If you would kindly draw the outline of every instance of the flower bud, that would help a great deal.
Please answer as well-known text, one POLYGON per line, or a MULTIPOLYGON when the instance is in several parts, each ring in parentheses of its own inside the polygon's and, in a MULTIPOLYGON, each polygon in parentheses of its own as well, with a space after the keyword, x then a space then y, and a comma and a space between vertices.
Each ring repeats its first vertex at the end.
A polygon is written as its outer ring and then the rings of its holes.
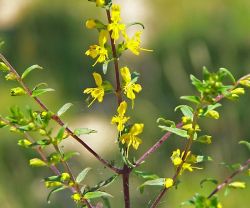
POLYGON ((209 118, 219 119, 219 113, 218 112, 214 110, 211 110, 207 112, 206 116, 211 117, 209 118))
POLYGON ((43 136, 47 135, 47 133, 44 129, 40 129, 39 132, 39 134, 43 136))
POLYGON ((0 121, 0 128, 7 126, 7 123, 1 120, 0 121))
POLYGON ((10 80, 16 80, 17 79, 15 74, 12 72, 8 73, 5 77, 5 78, 7 81, 10 80))
POLYGON ((72 195, 71 198, 76 202, 82 201, 81 200, 82 196, 78 193, 76 193, 72 195))
POLYGON ((250 87, 250 81, 248 80, 241 80, 239 83, 244 86, 249 87, 250 87))
POLYGON ((0 63, 0 71, 4 72, 8 72, 11 70, 9 68, 5 63, 1 62, 0 63))
POLYGON ((43 160, 36 158, 34 158, 29 161, 30 166, 37 167, 47 166, 47 165, 43 160))
POLYGON ((173 186, 174 182, 172 178, 166 178, 165 181, 165 188, 169 188, 173 186))
POLYGON ((85 24, 86 28, 91 29, 95 29, 96 27, 96 21, 93 19, 88 19, 85 24))
POLYGON ((61 181, 65 181, 70 179, 70 175, 67 173, 62 173, 61 176, 61 181))
POLYGON ((18 143, 17 144, 22 147, 27 148, 29 148, 32 143, 28 140, 26 139, 21 139, 23 140, 18 140, 18 143))
POLYGON ((96 6, 97 6, 101 7, 105 5, 105 0, 96 0, 96 6))
POLYGON ((23 88, 19 87, 15 87, 17 88, 12 88, 10 92, 10 95, 13 96, 19 96, 27 94, 26 93, 26 92, 23 88))
POLYGON ((245 93, 245 92, 244 88, 237 88, 231 91, 232 94, 240 95, 245 93))
POLYGON ((45 185, 47 188, 56 187, 63 185, 61 182, 55 181, 47 181, 46 180, 45 185))

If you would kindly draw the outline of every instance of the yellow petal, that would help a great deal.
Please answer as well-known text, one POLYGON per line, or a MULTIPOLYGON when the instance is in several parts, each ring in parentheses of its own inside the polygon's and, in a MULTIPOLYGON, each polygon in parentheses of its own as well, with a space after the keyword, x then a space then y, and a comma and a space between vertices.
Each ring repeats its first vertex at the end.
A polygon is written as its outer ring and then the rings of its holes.
POLYGON ((169 188, 173 186, 174 182, 172 178, 166 178, 165 181, 165 188, 169 188))
POLYGON ((129 83, 131 80, 131 74, 128 67, 125 67, 121 68, 121 75, 123 79, 125 82, 125 83, 129 83))
POLYGON ((140 123, 135 123, 130 130, 130 133, 133 135, 138 135, 142 133, 144 126, 144 124, 142 123, 138 124, 140 123))
POLYGON ((118 114, 121 116, 123 116, 125 113, 127 108, 127 104, 124 100, 123 102, 121 102, 117 110, 118 114))
POLYGON ((101 30, 99 34, 99 45, 102 47, 104 47, 104 44, 107 42, 108 38, 108 32, 105 30, 101 30))
POLYGON ((133 137, 133 139, 132 144, 133 148, 137 150, 139 146, 142 142, 142 140, 141 139, 137 137, 133 137))
POLYGON ((133 90, 138 93, 142 90, 142 88, 140 84, 134 84, 133 86, 133 90))
POLYGON ((95 72, 94 71, 93 76, 96 84, 99 88, 102 84, 102 78, 100 74, 95 72))

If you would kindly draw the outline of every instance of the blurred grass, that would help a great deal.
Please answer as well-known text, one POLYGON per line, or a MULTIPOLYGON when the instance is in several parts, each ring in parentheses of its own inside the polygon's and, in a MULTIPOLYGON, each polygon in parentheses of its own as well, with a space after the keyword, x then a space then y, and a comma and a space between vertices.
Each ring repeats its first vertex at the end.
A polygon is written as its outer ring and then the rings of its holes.
MULTIPOLYGON (((174 107, 180 103, 179 96, 195 93, 189 81, 189 73, 200 76, 202 66, 206 65, 212 71, 222 67, 230 69, 237 78, 250 72, 250 2, 246 0, 232 1, 200 1, 194 0, 166 1, 162 0, 148 1, 139 1, 145 8, 147 16, 140 14, 141 20, 146 27, 143 46, 154 49, 154 53, 143 53, 138 57, 133 57, 127 53, 121 63, 130 66, 141 73, 141 81, 144 87, 135 104, 136 110, 133 121, 144 121, 146 127, 143 137, 143 144, 136 155, 139 156, 162 135, 155 122, 158 117, 166 117, 176 121, 180 120, 180 115, 173 112, 174 107)), ((73 102, 75 107, 71 114, 66 120, 85 126, 90 122, 80 119, 102 113, 104 125, 108 125, 115 109, 114 97, 110 96, 105 99, 105 104, 101 106, 96 103, 90 110, 86 106, 85 99, 81 90, 93 84, 91 64, 94 62, 84 55, 84 51, 95 42, 97 36, 95 32, 86 30, 83 26, 86 19, 90 17, 104 17, 103 13, 92 4, 86 1, 46 0, 35 0, 19 16, 18 21, 9 27, 0 28, 0 37, 5 40, 4 53, 20 73, 27 67, 33 64, 39 64, 47 70, 34 73, 27 81, 31 87, 38 82, 47 81, 50 87, 57 89, 57 92, 42 98, 54 112, 65 102, 73 102)), ((210 147, 200 146, 194 146, 194 151, 198 153, 202 151, 209 155, 214 155, 214 165, 208 165, 205 171, 184 175, 182 183, 177 191, 172 190, 167 198, 163 200, 161 207, 178 207, 180 202, 190 198, 199 188, 199 181, 206 175, 223 180, 224 176, 230 173, 217 164, 223 161, 229 162, 240 162, 250 155, 245 149, 237 144, 239 140, 248 139, 250 133, 249 124, 250 109, 248 107, 250 101, 249 96, 249 89, 239 102, 231 103, 223 101, 224 108, 221 112, 221 119, 217 121, 204 121, 201 126, 214 137, 213 143, 210 147)), ((11 135, 5 129, 1 132, 0 147, 0 199, 2 206, 7 208, 34 207, 73 207, 67 194, 59 194, 53 198, 52 204, 47 205, 45 201, 47 191, 39 179, 50 174, 47 170, 42 171, 30 169, 27 164, 34 153, 21 150, 16 144, 18 136, 11 135)), ((182 146, 184 141, 176 137, 171 137, 168 142, 143 165, 141 169, 152 170, 162 177, 172 175, 172 170, 169 158, 173 149, 182 146)), ((8 106, 15 104, 22 106, 29 105, 38 108, 33 101, 27 103, 26 99, 9 97, 8 89, 16 85, 5 81, 1 78, 0 86, 1 102, 1 115, 7 115, 8 106)), ((72 163, 76 171, 80 171, 80 167, 93 166, 99 171, 89 176, 88 182, 93 184, 109 175, 108 171, 103 169, 100 165, 84 155, 72 163)), ((235 190, 227 198, 221 197, 224 207, 236 207, 247 208, 249 190, 235 190)), ((158 193, 158 189, 146 189, 142 200, 140 195, 135 189, 142 181, 133 178, 131 192, 137 192, 131 196, 136 208, 144 207, 146 202, 158 193)), ((113 207, 122 207, 122 192, 117 181, 115 187, 106 189, 112 194, 118 195, 117 200, 112 200, 113 207)), ((106 149, 108 159, 112 159, 112 150, 106 149)), ((204 188, 204 192, 208 193, 210 188, 204 188)), ((97 66, 95 70, 101 70, 101 66, 97 66)), ((134 1, 128 1, 132 6, 134 1)), ((108 75, 112 80, 112 74, 108 75)), ((111 141, 115 140, 112 135, 111 141)))

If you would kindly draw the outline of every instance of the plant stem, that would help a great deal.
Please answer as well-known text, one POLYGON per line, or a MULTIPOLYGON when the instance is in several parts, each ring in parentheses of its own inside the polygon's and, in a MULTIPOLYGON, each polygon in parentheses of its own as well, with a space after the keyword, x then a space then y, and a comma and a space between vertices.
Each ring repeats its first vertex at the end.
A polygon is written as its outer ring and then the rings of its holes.
MULTIPOLYGON (((119 67, 117 53, 114 38, 113 40, 111 31, 109 32, 111 45, 113 58, 114 60, 115 77, 116 83, 116 92, 117 102, 118 106, 119 106, 123 99, 122 98, 122 93, 120 79, 119 67)), ((123 182, 123 186, 124 202, 125 208, 130 208, 130 202, 129 183, 129 179, 131 170, 127 165, 125 163, 121 173, 122 174, 123 182)), ((106 11, 108 22, 111 23, 111 17, 110 10, 107 9, 106 11)))
MULTIPOLYGON (((116 94, 118 106, 119 106, 119 105, 122 101, 121 87, 120 80, 119 70, 118 59, 116 49, 115 42, 113 38, 111 36, 111 31, 109 32, 111 45, 112 51, 113 56, 114 60, 115 77, 116 81, 116 94)), ((110 10, 106 10, 107 18, 108 18, 108 22, 111 23, 111 17, 110 10)))
MULTIPOLYGON (((72 130, 67 127, 65 129, 69 135, 75 139, 78 142, 93 155, 93 156, 107 167, 109 168, 116 173, 120 174, 121 170, 121 169, 115 167, 99 155, 90 147, 76 135, 74 134, 72 130)), ((48 111, 50 111, 49 110, 45 104, 38 98, 36 97, 32 97, 32 92, 26 85, 23 81, 20 76, 14 68, 0 52, 0 59, 2 59, 5 64, 9 67, 12 73, 14 73, 17 79, 17 80, 27 93, 27 94, 35 100, 40 106, 43 110, 48 111)), ((61 126, 65 126, 64 122, 55 114, 53 116, 52 114, 52 119, 56 122, 61 126)))
POLYGON ((248 159, 239 169, 234 172, 228 177, 220 184, 215 188, 207 198, 209 199, 210 198, 215 194, 225 187, 225 186, 231 182, 234 177, 242 172, 247 169, 250 164, 250 159, 248 159))
MULTIPOLYGON (((155 152, 163 143, 164 142, 172 135, 172 132, 168 132, 162 136, 155 144, 151 147, 136 161, 135 166, 136 167, 142 164, 147 157, 151 154, 155 152)), ((182 124, 182 122, 181 122, 176 125, 176 128, 181 128, 182 124)))

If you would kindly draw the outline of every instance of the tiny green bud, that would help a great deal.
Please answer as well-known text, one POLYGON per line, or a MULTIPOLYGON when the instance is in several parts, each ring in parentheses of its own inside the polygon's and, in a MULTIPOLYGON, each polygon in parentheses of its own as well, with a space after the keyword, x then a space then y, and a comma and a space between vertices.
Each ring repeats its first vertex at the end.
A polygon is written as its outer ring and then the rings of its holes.
POLYGON ((5 77, 5 78, 7 81, 10 80, 16 80, 17 79, 15 74, 12 72, 8 73, 5 77))
POLYGON ((16 127, 12 126, 11 126, 9 130, 12 132, 19 132, 19 131, 16 127))
POLYGON ((39 132, 39 134, 43 136, 47 135, 47 133, 44 129, 40 129, 39 132))
POLYGON ((29 161, 30 166, 36 167, 40 167, 47 166, 47 165, 43 160, 36 158, 34 158, 29 161))
POLYGON ((0 128, 7 126, 7 123, 1 120, 0 121, 0 128))
POLYGON ((34 130, 35 128, 35 124, 32 122, 31 121, 28 125, 28 126, 30 130, 34 130))
POLYGON ((4 72, 8 72, 11 70, 9 68, 5 63, 1 62, 0 63, 0 71, 4 72))
POLYGON ((22 147, 27 148, 29 148, 32 143, 28 140, 26 139, 21 139, 23 140, 18 140, 18 143, 17 144, 22 147))
POLYGON ((10 95, 13 96, 19 96, 27 94, 26 93, 24 89, 20 87, 15 87, 17 88, 12 88, 10 92, 10 95))

